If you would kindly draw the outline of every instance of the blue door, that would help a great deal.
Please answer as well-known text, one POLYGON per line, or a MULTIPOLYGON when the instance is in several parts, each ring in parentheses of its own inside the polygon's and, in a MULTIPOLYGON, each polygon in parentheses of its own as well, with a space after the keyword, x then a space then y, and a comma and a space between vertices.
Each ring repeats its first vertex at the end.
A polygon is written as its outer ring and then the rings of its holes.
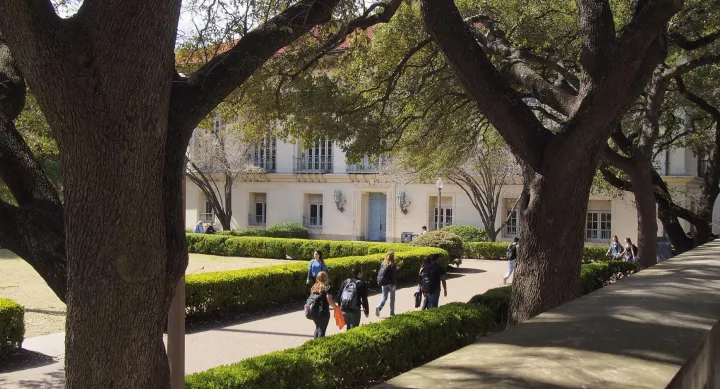
POLYGON ((386 203, 387 199, 385 194, 379 193, 370 193, 369 197, 368 222, 368 240, 373 241, 384 241, 386 236, 386 203))

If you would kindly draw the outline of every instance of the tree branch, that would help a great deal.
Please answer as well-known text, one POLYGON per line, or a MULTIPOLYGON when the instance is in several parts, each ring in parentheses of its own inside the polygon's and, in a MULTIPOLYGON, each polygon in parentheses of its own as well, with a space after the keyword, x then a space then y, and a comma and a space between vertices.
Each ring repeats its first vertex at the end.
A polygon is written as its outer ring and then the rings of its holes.
POLYGON ((690 51, 702 48, 712 43, 720 37, 720 30, 719 30, 705 36, 695 40, 689 40, 681 34, 676 32, 669 35, 675 45, 686 51, 690 51))
POLYGON ((171 124, 181 128, 186 132, 191 132, 199 122, 230 94, 242 84, 269 59, 281 49, 289 45, 317 25, 330 20, 334 8, 339 0, 302 0, 274 17, 264 24, 246 34, 229 50, 215 57, 189 77, 173 83, 170 116, 171 124))
POLYGON ((452 0, 422 0, 420 4, 425 25, 430 35, 444 54, 457 79, 465 88, 480 110, 503 136, 514 153, 536 169, 540 170, 543 156, 543 146, 553 138, 552 133, 542 126, 536 117, 493 65, 476 39, 471 28, 466 25, 457 8, 452 0))
POLYGON ((711 64, 715 64, 720 63, 720 55, 716 54, 708 55, 697 58, 675 67, 666 71, 663 75, 666 78, 673 78, 677 76, 681 76, 686 73, 696 69, 699 67, 711 64))
POLYGON ((599 84, 603 76, 611 65, 608 61, 614 51, 616 42, 615 31, 615 25, 610 5, 608 0, 575 0, 578 7, 580 26, 580 35, 582 41, 580 59, 583 72, 583 85, 595 85, 599 84))

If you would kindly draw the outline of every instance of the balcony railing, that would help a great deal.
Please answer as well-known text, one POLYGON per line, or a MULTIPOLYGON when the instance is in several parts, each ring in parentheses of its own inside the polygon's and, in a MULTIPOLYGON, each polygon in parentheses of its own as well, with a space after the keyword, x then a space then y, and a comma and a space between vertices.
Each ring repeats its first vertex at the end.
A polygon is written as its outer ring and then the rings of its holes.
POLYGON ((295 158, 294 163, 294 171, 297 172, 324 173, 332 173, 332 159, 328 158, 311 158, 304 157, 300 158, 295 158))
POLYGON ((303 225, 308 228, 310 228, 317 229, 322 228, 322 217, 303 217, 303 225))
POLYGON ((248 225, 251 226, 265 226, 266 224, 266 215, 257 215, 249 214, 248 217, 248 225))
POLYGON ((275 159, 266 158, 264 159, 253 159, 252 162, 253 166, 255 166, 262 169, 267 173, 275 173, 276 171, 276 163, 275 159))
POLYGON ((349 174, 370 174, 379 172, 379 168, 383 161, 383 157, 373 158, 365 157, 362 162, 356 164, 352 164, 347 166, 346 171, 349 174))

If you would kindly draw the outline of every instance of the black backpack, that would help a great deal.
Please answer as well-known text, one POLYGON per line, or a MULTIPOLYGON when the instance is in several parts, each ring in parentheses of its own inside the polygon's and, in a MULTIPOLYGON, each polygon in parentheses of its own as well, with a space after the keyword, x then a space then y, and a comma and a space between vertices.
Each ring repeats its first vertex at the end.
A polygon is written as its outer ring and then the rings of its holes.
POLYGON ((341 293, 340 299, 340 304, 341 308, 349 310, 355 310, 359 309, 358 292, 357 290, 359 281, 350 279, 345 281, 345 286, 341 293))
POLYGON ((515 260, 517 257, 517 246, 513 243, 509 245, 506 252, 506 258, 509 260, 515 260))
POLYGON ((378 272, 377 277, 377 282, 379 286, 384 286, 388 284, 385 279, 389 267, 382 263, 381 267, 378 272))
POLYGON ((429 293, 431 288, 431 281, 429 271, 429 269, 423 269, 420 274, 419 280, 420 290, 421 292, 425 293, 429 293))
POLYGON ((632 244, 632 248, 634 253, 633 256, 633 257, 637 256, 638 252, 638 247, 634 244, 632 244))
POLYGON ((323 304, 321 298, 322 294, 311 294, 306 301, 304 309, 305 315, 307 319, 313 320, 319 318, 322 308, 323 304))

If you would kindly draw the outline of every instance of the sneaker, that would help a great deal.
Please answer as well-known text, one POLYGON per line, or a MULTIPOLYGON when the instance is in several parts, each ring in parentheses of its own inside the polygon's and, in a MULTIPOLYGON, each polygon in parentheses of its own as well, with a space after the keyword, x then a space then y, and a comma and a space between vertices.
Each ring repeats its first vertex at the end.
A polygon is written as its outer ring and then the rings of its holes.
POLYGON ((380 309, 376 307, 375 311, 376 317, 379 317, 380 315, 380 309))

